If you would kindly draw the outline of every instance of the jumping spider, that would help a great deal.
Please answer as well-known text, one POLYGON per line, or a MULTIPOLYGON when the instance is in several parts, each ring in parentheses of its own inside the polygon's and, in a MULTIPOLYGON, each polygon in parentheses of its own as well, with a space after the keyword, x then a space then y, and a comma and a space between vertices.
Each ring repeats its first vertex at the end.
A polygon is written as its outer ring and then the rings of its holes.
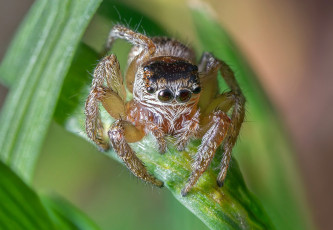
POLYGON ((193 170, 186 184, 181 193, 184 197, 188 193, 208 167, 218 147, 223 143, 224 154, 220 166, 220 172, 217 179, 217 185, 222 186, 226 175, 233 147, 237 139, 245 114, 245 99, 230 67, 224 62, 216 58, 212 54, 205 52, 197 65, 193 50, 176 40, 164 37, 155 37, 151 38, 122 26, 118 25, 111 30, 107 42, 107 50, 110 50, 112 43, 118 38, 126 40, 134 45, 129 53, 126 77, 126 85, 128 90, 133 93, 132 101, 126 101, 126 93, 118 61, 114 54, 107 56, 99 62, 95 69, 91 90, 85 105, 86 125, 87 136, 105 151, 110 146, 103 136, 104 131, 100 116, 98 103, 101 103, 107 112, 116 120, 108 131, 108 136, 112 146, 118 155, 135 176, 162 188, 163 182, 148 173, 143 163, 136 155, 128 143, 140 141, 146 134, 151 133, 156 138, 160 153, 166 152, 166 143, 165 136, 170 135, 176 137, 176 144, 178 150, 183 150, 191 138, 201 138, 202 142, 198 150, 192 166, 193 170), (229 92, 218 94, 217 77, 219 69, 225 81, 230 88, 229 92), (232 109, 230 117, 226 113, 232 109))

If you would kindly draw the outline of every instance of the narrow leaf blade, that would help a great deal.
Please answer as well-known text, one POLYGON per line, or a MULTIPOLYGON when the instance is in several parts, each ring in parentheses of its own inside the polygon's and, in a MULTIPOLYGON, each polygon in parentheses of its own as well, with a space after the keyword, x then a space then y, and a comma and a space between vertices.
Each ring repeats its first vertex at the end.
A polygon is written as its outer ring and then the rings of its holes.
POLYGON ((60 197, 42 197, 42 202, 48 211, 53 222, 57 229, 66 230, 78 230, 76 229, 85 230, 99 230, 100 228, 91 220, 84 214, 68 202, 60 197))
POLYGON ((0 229, 4 230, 21 229, 32 230, 41 229, 54 230, 58 229, 67 230, 98 230, 99 228, 82 213, 67 202, 59 198, 53 198, 51 199, 46 197, 41 200, 38 195, 21 180, 10 168, 0 161, 0 198, 1 202, 0 207, 0 229))
POLYGON ((48 215, 37 195, 12 172, 4 163, 0 162, 0 198, 1 202, 0 207, 0 228, 5 230, 6 229, 51 229, 49 230, 55 229, 53 224, 48 215))
POLYGON ((11 46, 0 68, 0 75, 4 82, 12 83, 12 87, 1 112, 0 123, 0 139, 1 159, 9 165, 20 175, 29 182, 42 143, 53 114, 59 95, 64 78, 67 72, 81 37, 89 21, 102 0, 88 1, 90 0, 76 1, 72 0, 56 1, 39 0, 35 2, 22 27, 11 46))

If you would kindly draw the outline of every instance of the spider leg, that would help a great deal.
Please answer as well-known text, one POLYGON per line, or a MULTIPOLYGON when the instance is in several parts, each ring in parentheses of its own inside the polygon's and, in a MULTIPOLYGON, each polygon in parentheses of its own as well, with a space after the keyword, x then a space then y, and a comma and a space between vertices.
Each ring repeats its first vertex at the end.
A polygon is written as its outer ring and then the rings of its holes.
POLYGON ((220 172, 217 179, 217 184, 222 187, 227 173, 231 156, 232 149, 235 144, 245 116, 245 98, 236 80, 233 72, 229 66, 223 61, 216 58, 210 53, 204 53, 202 60, 199 66, 206 73, 202 79, 208 78, 212 75, 208 73, 215 72, 218 70, 220 70, 222 76, 225 81, 231 90, 230 92, 222 94, 214 98, 209 105, 205 107, 205 113, 203 114, 208 114, 212 111, 220 110, 226 112, 228 112, 232 107, 231 121, 231 125, 223 147, 224 153, 221 163, 220 168, 220 172))
POLYGON ((199 63, 198 68, 200 79, 200 84, 203 86, 200 95, 200 99, 198 104, 202 111, 205 111, 207 106, 210 104, 206 102, 211 102, 216 96, 218 93, 218 84, 217 77, 219 66, 219 64, 211 54, 207 52, 204 52, 199 63))
POLYGON ((198 110, 192 118, 188 120, 184 125, 183 123, 183 127, 180 131, 179 134, 176 135, 177 140, 175 143, 175 144, 177 147, 178 151, 183 151, 187 145, 190 139, 195 136, 198 132, 199 128, 199 121, 200 111, 198 110))
POLYGON ((211 101, 205 110, 203 114, 206 115, 207 115, 213 111, 219 110, 223 111, 227 113, 232 107, 235 103, 235 96, 233 92, 231 91, 227 92, 226 92, 219 95, 211 101))
POLYGON ((223 77, 226 82, 231 90, 232 99, 234 100, 234 103, 231 116, 231 126, 228 132, 228 135, 225 142, 223 147, 224 153, 221 163, 220 168, 220 172, 217 179, 217 183, 220 187, 223 186, 224 181, 227 173, 231 156, 232 149, 235 144, 241 128, 241 126, 244 120, 245 114, 245 98, 236 80, 233 72, 229 66, 223 61, 219 61, 221 64, 220 70, 223 77))
POLYGON ((126 84, 129 91, 132 92, 133 90, 133 83, 135 78, 135 74, 139 65, 145 61, 156 52, 156 46, 152 40, 148 37, 142 34, 129 29, 120 25, 115 25, 111 30, 108 37, 105 48, 105 54, 111 49, 112 45, 116 39, 121 39, 125 40, 129 42, 135 46, 141 47, 142 49, 138 55, 136 55, 134 59, 129 63, 128 68, 126 74, 126 84))
POLYGON ((129 145, 127 139, 132 136, 131 132, 141 133, 141 138, 137 134, 134 139, 131 139, 132 142, 138 141, 144 136, 144 131, 140 130, 130 123, 126 121, 122 120, 116 120, 111 127, 108 133, 112 146, 118 155, 124 162, 128 169, 136 176, 143 180, 151 183, 159 187, 163 187, 163 182, 157 179, 148 173, 144 165, 140 159, 136 155, 129 145))
POLYGON ((98 100, 96 96, 96 93, 92 92, 91 92, 88 97, 85 104, 85 112, 86 118, 85 125, 87 136, 101 148, 101 150, 106 150, 109 148, 109 144, 105 141, 103 137, 104 133, 104 130, 99 111, 98 102, 98 100))
POLYGON ((152 40, 148 37, 140 33, 138 33, 132 30, 120 25, 115 25, 111 30, 108 37, 106 44, 106 52, 107 52, 111 49, 113 42, 117 39, 123 39, 137 46, 141 46, 147 49, 148 49, 149 54, 153 55, 152 54, 156 51, 156 47, 152 40))
POLYGON ((121 72, 119 63, 115 55, 111 53, 111 55, 104 57, 98 64, 94 71, 94 77, 92 85, 92 89, 98 86, 103 86, 106 81, 106 86, 119 95, 119 97, 124 101, 126 97, 126 93, 121 72))
POLYGON ((230 120, 226 113, 222 111, 215 111, 209 115, 207 120, 211 121, 210 127, 207 132, 203 136, 201 145, 199 147, 198 151, 196 155, 194 164, 192 166, 193 170, 185 186, 181 192, 182 196, 186 196, 186 195, 196 183, 200 177, 207 169, 210 163, 213 158, 218 147, 220 146, 226 135, 230 124, 230 120))
POLYGON ((101 102, 110 115, 115 118, 118 119, 125 116, 125 109, 124 100, 126 96, 122 78, 120 71, 118 62, 115 55, 111 55, 104 58, 97 66, 94 71, 92 85, 91 90, 85 104, 86 126, 86 132, 89 138, 97 144, 101 149, 106 150, 109 148, 109 144, 106 141, 104 135, 104 128, 101 120, 99 108, 99 103, 101 102))
POLYGON ((237 139, 242 124, 244 120, 245 112, 245 99, 230 67, 224 62, 215 58, 211 53, 204 53, 198 66, 200 74, 200 81, 205 86, 200 97, 199 106, 203 111, 200 123, 201 127, 205 127, 213 120, 213 124, 208 131, 204 128, 200 131, 199 135, 205 133, 202 139, 202 143, 199 148, 193 168, 193 171, 186 185, 182 191, 182 195, 185 196, 207 168, 213 157, 217 148, 222 142, 224 139, 224 144, 223 148, 224 152, 220 167, 220 172, 217 178, 217 184, 222 187, 228 169, 231 156, 232 149, 237 139), (217 84, 217 78, 218 70, 221 71, 222 76, 232 91, 216 96, 218 91, 217 84), (225 114, 232 108, 231 119, 225 114))
MULTIPOLYGON (((226 113, 233 107, 233 111, 231 115, 231 124, 223 147, 224 153, 221 163, 220 168, 220 172, 217 179, 217 183, 220 187, 223 186, 223 182, 226 176, 231 156, 232 149, 237 139, 241 127, 242 121, 243 123, 245 113, 244 104, 239 102, 238 96, 234 91, 229 91, 218 96, 211 102, 204 113, 206 115, 212 112, 217 110, 222 111, 226 113)), ((204 117, 202 121, 203 125, 204 124, 210 121, 208 117, 204 117)))
POLYGON ((158 145, 159 152, 162 154, 164 154, 166 151, 167 146, 166 141, 164 138, 165 135, 163 131, 155 124, 151 122, 147 122, 146 124, 146 128, 151 131, 154 137, 156 138, 158 145))

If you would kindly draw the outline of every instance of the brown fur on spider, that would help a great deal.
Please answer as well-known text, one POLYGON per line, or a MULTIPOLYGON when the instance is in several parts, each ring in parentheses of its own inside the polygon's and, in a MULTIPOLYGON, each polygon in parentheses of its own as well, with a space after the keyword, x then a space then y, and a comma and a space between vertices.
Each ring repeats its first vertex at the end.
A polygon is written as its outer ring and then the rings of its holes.
POLYGON ((139 142, 146 134, 150 133, 156 138, 160 153, 166 152, 166 143, 165 136, 170 135, 176 137, 176 144, 178 150, 183 150, 191 138, 200 138, 202 142, 197 151, 192 168, 192 172, 182 192, 183 197, 188 193, 208 167, 218 147, 223 143, 224 154, 220 166, 220 172, 217 178, 217 185, 222 186, 225 179, 231 156, 232 149, 237 139, 245 114, 245 99, 230 67, 224 62, 216 58, 211 53, 204 53, 197 65, 194 53, 192 49, 173 39, 162 37, 155 37, 151 38, 122 26, 118 25, 111 30, 107 43, 107 50, 110 50, 112 43, 118 38, 126 40, 134 45, 129 54, 126 78, 126 85, 128 90, 133 93, 133 99, 127 102, 125 88, 118 61, 114 54, 107 56, 99 62, 95 70, 91 90, 85 105, 86 125, 87 136, 105 151, 109 148, 109 143, 105 140, 103 126, 100 116, 98 104, 101 103, 107 112, 116 120, 108 132, 108 137, 113 148, 133 174, 140 178, 157 186, 162 187, 164 183, 148 173, 143 163, 136 155, 128 143, 139 142), (218 87, 217 80, 219 70, 230 89, 229 92, 218 94, 218 87), (226 113, 231 110, 230 118, 226 113))

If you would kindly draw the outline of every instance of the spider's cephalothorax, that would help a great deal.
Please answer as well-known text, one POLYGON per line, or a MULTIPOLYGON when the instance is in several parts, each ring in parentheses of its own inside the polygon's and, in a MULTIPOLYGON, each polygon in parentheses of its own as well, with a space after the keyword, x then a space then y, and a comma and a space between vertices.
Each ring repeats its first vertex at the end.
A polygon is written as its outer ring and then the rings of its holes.
POLYGON ((87 136, 103 149, 108 149, 109 145, 103 136, 103 126, 99 113, 98 104, 101 103, 108 113, 116 120, 108 132, 108 136, 113 148, 131 171, 138 177, 159 186, 164 184, 148 173, 142 162, 131 148, 128 143, 140 141, 147 133, 152 133, 156 139, 161 153, 165 153, 166 147, 165 135, 176 136, 175 144, 179 150, 183 150, 191 138, 201 138, 202 142, 198 149, 193 166, 193 171, 182 192, 183 197, 187 194, 208 167, 218 147, 223 143, 224 155, 221 162, 221 170, 217 179, 218 186, 222 186, 226 175, 233 147, 237 139, 245 113, 244 105, 245 99, 239 87, 229 66, 209 53, 204 53, 199 63, 196 65, 194 53, 190 48, 175 40, 163 37, 150 38, 122 26, 115 26, 110 33, 107 45, 107 51, 111 48, 113 41, 118 38, 125 39, 134 45, 129 55, 126 83, 128 90, 133 93, 133 100, 125 102, 126 92, 117 58, 113 54, 104 58, 95 69, 91 91, 87 99, 85 110, 87 136), (218 94, 217 81, 217 74, 219 70, 230 88, 229 92, 218 94), (230 117, 226 113, 232 109, 230 117))
POLYGON ((169 56, 159 56, 152 59, 142 65, 142 69, 137 76, 134 83, 134 88, 133 92, 136 99, 150 104, 163 105, 171 104, 172 105, 177 105, 190 102, 197 101, 198 97, 192 97, 192 94, 200 94, 200 86, 197 66, 192 64, 185 60, 180 58, 169 56))

